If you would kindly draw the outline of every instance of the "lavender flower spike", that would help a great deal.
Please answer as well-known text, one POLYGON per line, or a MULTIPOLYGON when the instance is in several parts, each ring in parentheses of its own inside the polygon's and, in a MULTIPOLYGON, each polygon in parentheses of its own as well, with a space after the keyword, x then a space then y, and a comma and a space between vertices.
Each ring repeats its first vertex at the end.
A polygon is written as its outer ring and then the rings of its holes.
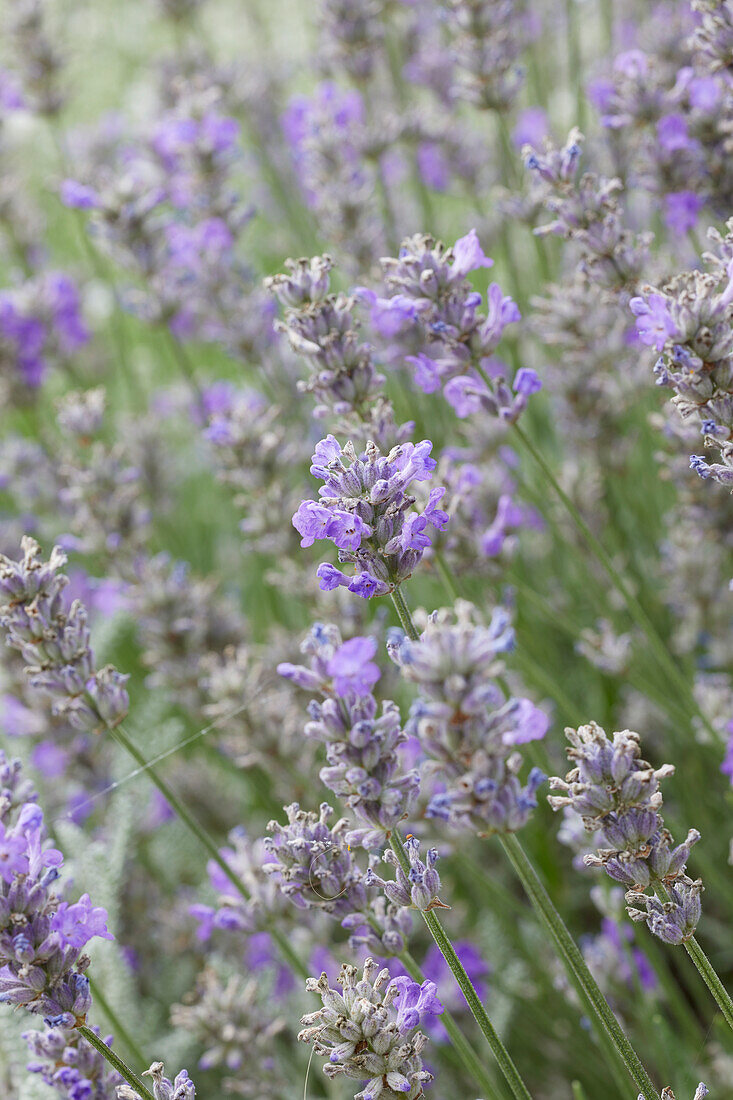
POLYGON ((286 261, 286 272, 265 280, 265 287, 273 293, 285 308, 284 321, 276 323, 275 329, 285 333, 294 352, 309 365, 309 378, 298 382, 298 390, 313 394, 317 403, 313 413, 315 418, 333 417, 340 430, 366 438, 375 438, 382 446, 404 441, 414 427, 411 423, 396 425, 391 403, 383 393, 385 377, 377 371, 371 346, 359 338, 360 322, 355 314, 355 298, 346 295, 329 293, 329 272, 332 266, 330 257, 325 255, 304 259, 286 261))
POLYGON ((385 834, 410 812, 419 787, 419 777, 415 770, 404 771, 397 749, 408 739, 402 728, 399 709, 392 701, 384 700, 380 713, 372 689, 381 672, 372 659, 378 646, 374 638, 356 637, 344 643, 336 626, 316 624, 300 647, 310 658, 310 667, 284 663, 278 666, 278 672, 301 687, 321 694, 322 700, 312 699, 308 709, 311 720, 305 725, 304 736, 326 744, 326 765, 319 773, 323 784, 336 794, 368 827, 349 835, 349 843, 369 849, 382 846, 385 834))
POLYGON ((428 529, 444 530, 449 516, 438 507, 445 489, 433 488, 422 511, 415 511, 416 497, 409 492, 413 483, 429 481, 437 463, 430 456, 432 442, 425 440, 417 444, 407 443, 393 448, 385 457, 374 442, 368 442, 364 455, 358 456, 350 441, 342 448, 334 436, 330 435, 319 442, 312 458, 311 473, 324 481, 319 501, 304 500, 293 517, 293 524, 302 536, 301 545, 306 547, 321 539, 331 540, 339 551, 339 562, 354 565, 356 575, 349 575, 324 562, 317 571, 322 591, 342 586, 364 598, 388 594, 411 575, 431 541, 428 529))
MULTIPOLYGON (((95 937, 113 939, 106 927, 107 914, 104 909, 93 907, 87 894, 76 903, 62 902, 51 888, 59 876, 64 857, 60 852, 47 846, 42 812, 33 800, 19 805, 5 799, 0 805, 0 1002, 25 1007, 29 1012, 42 1014, 50 1027, 72 1028, 85 1022, 91 1003, 88 980, 84 974, 91 960, 81 950, 95 937)), ((6 770, 6 758, 0 751, 0 774, 6 770)))
POLYGON ((460 418, 479 411, 513 424, 525 409, 529 395, 541 388, 541 382, 533 370, 523 367, 509 384, 494 356, 506 326, 521 320, 517 304, 495 282, 490 285, 486 300, 486 312, 481 312, 482 296, 465 277, 471 272, 494 263, 484 253, 474 229, 449 248, 429 236, 419 234, 402 240, 398 257, 383 259, 384 296, 365 286, 355 291, 369 309, 372 328, 383 345, 382 352, 386 362, 396 365, 406 362, 413 367, 416 384, 427 393, 442 392, 460 418))
POLYGON ((733 483, 733 261, 733 220, 728 220, 726 237, 711 229, 708 235, 716 250, 702 254, 709 271, 694 270, 682 272, 661 288, 641 287, 642 292, 630 300, 629 307, 634 316, 639 339, 660 354, 653 369, 658 385, 673 390, 672 402, 682 420, 700 429, 705 446, 717 449, 723 461, 711 463, 702 455, 690 455, 690 466, 704 479, 713 479, 726 486, 733 483))
POLYGON ((421 1018, 442 1012, 442 1006, 436 997, 434 984, 426 981, 421 987, 406 977, 391 979, 388 969, 380 970, 372 958, 367 958, 360 981, 356 967, 344 965, 338 979, 342 993, 330 988, 326 974, 307 980, 306 989, 321 996, 324 1006, 314 1013, 304 1016, 301 1021, 305 1026, 298 1036, 299 1040, 313 1043, 316 1055, 329 1059, 323 1070, 328 1078, 343 1076, 364 1082, 364 1087, 354 1096, 354 1100, 388 1100, 400 1097, 407 1100, 416 1100, 423 1095, 423 1086, 432 1080, 432 1075, 423 1068, 421 1053, 428 1039, 418 1028, 421 1018))
MULTIPOLYGON (((108 1063, 102 1055, 75 1031, 59 1027, 47 1027, 43 1030, 26 1032, 23 1037, 35 1059, 27 1065, 29 1072, 39 1074, 44 1082, 65 1100, 105 1100, 116 1094, 114 1090, 122 1083, 122 1078, 108 1063)), ((106 1036, 104 1042, 109 1048, 112 1044, 112 1036, 106 1036)), ((99 1028, 93 1028, 94 1033, 99 1034, 99 1028)))
POLYGON ((461 829, 472 828, 483 834, 494 832, 513 832, 524 826, 536 804, 535 792, 545 777, 539 769, 531 769, 524 788, 517 775, 524 761, 516 746, 545 736, 549 723, 547 716, 527 699, 508 697, 499 681, 504 668, 500 656, 513 646, 513 633, 506 609, 497 608, 488 627, 478 623, 475 607, 459 599, 452 611, 441 610, 430 615, 426 629, 417 642, 393 630, 388 648, 393 660, 400 666, 404 678, 418 684, 419 696, 413 705, 407 731, 416 735, 424 752, 431 758, 424 768, 445 786, 431 797, 426 816, 440 818, 461 829))
POLYGON ((77 599, 65 611, 62 594, 69 579, 60 571, 66 562, 66 555, 56 546, 48 562, 41 561, 39 544, 26 535, 21 541, 23 558, 19 563, 0 554, 0 624, 5 630, 7 644, 20 652, 24 660, 31 687, 52 698, 53 713, 62 715, 77 729, 91 731, 118 725, 127 714, 129 700, 124 685, 127 678, 111 666, 96 670, 90 645, 85 609, 77 599))
POLYGON ((377 885, 382 888, 388 899, 396 905, 418 909, 424 912, 428 912, 435 908, 450 908, 439 899, 440 877, 435 867, 438 857, 437 848, 428 849, 424 863, 419 857, 420 844, 416 837, 410 836, 405 841, 404 845, 410 864, 409 874, 404 872, 395 854, 390 848, 384 852, 384 861, 395 867, 396 881, 384 881, 370 868, 367 872, 365 880, 367 885, 377 885))
MULTIPOLYGON (((181 1070, 176 1076, 173 1082, 163 1076, 165 1066, 161 1061, 152 1064, 142 1075, 152 1078, 154 1100, 195 1100, 196 1090, 186 1070, 181 1070)), ((126 1083, 117 1088, 117 1100, 140 1100, 139 1094, 126 1083)))
POLYGON ((554 776, 550 781, 552 789, 563 793, 548 798, 553 809, 568 808, 580 816, 588 833, 599 833, 599 840, 609 846, 585 857, 585 864, 604 867, 609 876, 627 887, 627 907, 632 920, 645 921, 656 936, 671 944, 681 944, 693 936, 701 914, 700 897, 703 887, 700 881, 692 881, 684 873, 691 848, 701 838, 697 830, 690 830, 685 841, 675 847, 661 815, 662 797, 658 782, 675 771, 670 764, 655 770, 641 755, 639 735, 629 730, 614 733, 612 742, 595 722, 575 730, 565 729, 571 745, 567 755, 576 764, 564 780, 554 776), (646 890, 656 887, 668 891, 669 900, 661 901, 646 890))
POLYGON ((353 911, 366 908, 366 895, 359 870, 356 866, 344 836, 349 823, 343 818, 330 828, 327 821, 333 815, 333 808, 322 802, 318 815, 302 811, 296 802, 284 808, 289 822, 284 826, 272 821, 267 828, 273 835, 264 840, 264 847, 270 858, 263 865, 263 872, 275 876, 281 891, 298 909, 318 908, 334 916, 344 916, 353 911))

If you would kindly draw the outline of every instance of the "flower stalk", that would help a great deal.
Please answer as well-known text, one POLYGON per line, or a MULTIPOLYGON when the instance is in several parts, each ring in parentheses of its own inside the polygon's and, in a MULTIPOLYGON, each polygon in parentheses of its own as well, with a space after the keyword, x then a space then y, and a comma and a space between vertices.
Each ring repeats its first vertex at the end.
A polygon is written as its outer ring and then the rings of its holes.
POLYGON ((154 1100, 153 1095, 141 1081, 138 1077, 114 1051, 104 1043, 102 1039, 87 1025, 79 1025, 76 1029, 107 1062, 114 1069, 122 1076, 124 1080, 138 1092, 141 1100, 154 1100))
MULTIPOLYGON (((427 911, 421 910, 421 914, 429 931, 461 990, 472 1013, 494 1056, 515 1100, 531 1100, 531 1096, 509 1053, 492 1025, 485 1008, 440 921, 434 910, 427 911)), ((394 829, 390 838, 390 845, 403 871, 408 874, 410 870, 410 864, 398 831, 394 829)))

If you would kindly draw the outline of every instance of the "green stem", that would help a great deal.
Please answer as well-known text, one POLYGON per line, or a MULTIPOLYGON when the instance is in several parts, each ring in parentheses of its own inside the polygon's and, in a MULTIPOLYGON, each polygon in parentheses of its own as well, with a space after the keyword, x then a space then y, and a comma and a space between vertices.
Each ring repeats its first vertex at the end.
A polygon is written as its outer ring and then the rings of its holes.
POLYGON ((586 103, 584 91, 583 64, 580 39, 578 31, 578 20, 576 0, 565 0, 566 18, 569 83, 575 92, 576 117, 573 123, 583 129, 585 125, 586 103))
MULTIPOLYGON (((477 993, 438 917, 434 911, 426 912, 421 910, 421 915, 445 961, 449 967, 471 1011, 483 1034, 512 1093, 516 1100, 532 1100, 531 1096, 506 1048, 495 1030, 477 993)), ((394 830, 391 835, 390 844, 404 872, 409 875, 410 865, 398 831, 394 830)))
POLYGON ((458 600, 460 596, 453 573, 448 564, 442 551, 435 551, 435 560, 437 568, 444 586, 449 597, 454 602, 458 600))
MULTIPOLYGON (((399 43, 391 32, 389 19, 384 18, 385 36, 385 55, 399 113, 406 111, 409 96, 402 73, 403 62, 399 43)), ((435 215, 429 192, 422 178, 414 149, 409 149, 408 153, 411 181, 420 209, 424 232, 435 232, 435 215)))
POLYGON ((679 670, 653 624, 637 599, 627 586, 604 547, 592 532, 575 505, 559 484, 545 458, 518 424, 514 424, 513 429, 517 437, 539 467, 568 512, 577 529, 623 599, 631 616, 644 633, 659 664, 688 708, 699 717, 715 741, 720 741, 720 736, 698 705, 689 684, 680 677, 679 670))
MULTIPOLYGON (((726 1022, 733 1031, 733 1001, 703 949, 694 936, 684 942, 685 949, 690 957, 721 1011, 726 1022)), ((657 897, 664 903, 670 900, 666 887, 660 883, 654 885, 654 891, 657 897)))
MULTIPOLYGON (((599 1038, 605 1047, 610 1067, 615 1077, 618 1073, 617 1054, 640 1088, 645 1100, 657 1100, 652 1083, 589 971, 581 953, 563 923, 517 839, 511 834, 500 838, 538 914, 545 919, 544 913, 554 914, 555 922, 544 920, 551 932, 559 925, 564 932, 565 941, 556 940, 563 959, 568 961, 573 958, 575 965, 569 972, 581 996, 585 998, 603 1024, 598 1032, 599 1038), (510 852, 515 845, 523 860, 515 863, 510 852), (545 901, 539 908, 534 898, 545 901), (646 1093, 645 1084, 652 1091, 646 1093), (621 1040, 626 1050, 620 1044, 621 1040)), ((444 949, 446 945, 439 938, 441 933, 451 951, 452 948, 435 913, 423 913, 426 924, 465 995, 462 983, 444 949)), ((419 636, 412 620, 408 606, 400 590, 395 588, 392 597, 404 630, 412 640, 417 640, 419 636)), ((409 863, 396 833, 392 845, 405 872, 409 874, 409 863), (395 837, 402 853, 395 846, 395 837)), ((470 1007, 481 1027, 481 1022, 469 1000, 470 1007)), ((503 1073, 505 1068, 497 1055, 503 1073)), ((484 1032, 491 1046, 492 1039, 484 1032)), ((623 1078, 618 1083, 623 1086, 623 1078)))
POLYGON ((499 108, 494 111, 497 128, 502 160, 502 182, 509 187, 516 187, 520 173, 519 160, 519 151, 514 147, 509 129, 505 112, 499 108))
POLYGON ((733 1002, 721 980, 701 946, 694 936, 683 944, 687 952, 721 1011, 728 1026, 733 1030, 733 1002))
MULTIPOLYGON (((464 1035, 452 1014, 446 1009, 441 1015, 440 1019, 446 1030, 456 1051, 463 1062, 465 1067, 480 1086, 487 1100, 498 1100, 498 1095, 493 1082, 480 1058, 464 1035)), ((408 951, 404 950, 398 957, 408 973, 414 981, 421 983, 425 980, 425 976, 420 966, 408 951)))
MULTIPOLYGON (((72 208, 71 214, 79 244, 95 278, 112 290, 114 300, 113 307, 107 322, 111 344, 115 352, 128 393, 134 404, 136 398, 137 388, 128 355, 123 321, 118 312, 118 304, 107 265, 89 238, 81 211, 72 208)), ((62 174, 66 177, 74 176, 62 136, 58 129, 58 121, 55 117, 51 123, 51 137, 62 174)), ((71 377, 78 386, 80 380, 71 377)))
POLYGON ((111 1025, 116 1039, 124 1044, 128 1053, 132 1055, 138 1063, 145 1064, 145 1056, 137 1043, 107 1000, 102 990, 95 980, 90 977, 89 982, 93 1003, 99 1007, 111 1025))
POLYGON ((138 1092, 142 1100, 154 1100, 153 1095, 135 1074, 114 1051, 110 1049, 92 1029, 85 1025, 80 1025, 76 1029, 90 1044, 123 1078, 126 1082, 138 1092))
POLYGON ((636 946, 648 959, 665 995, 678 1027, 685 1032, 689 1042, 697 1049, 704 1038, 700 1023, 670 970, 653 936, 642 936, 638 923, 634 928, 636 946))
POLYGON ((594 979, 578 947, 561 918, 517 837, 513 834, 499 835, 500 843, 519 878, 535 911, 553 940, 569 976, 587 1004, 600 1027, 600 1035, 609 1039, 644 1100, 658 1100, 658 1093, 648 1074, 594 979))
POLYGON ((400 588, 396 587, 391 593, 391 598, 403 628, 408 637, 413 641, 419 639, 419 634, 413 622, 409 608, 403 595, 400 588))
POLYGON ((195 369, 189 358, 188 354, 182 343, 177 339, 166 325, 165 331, 172 357, 185 380, 192 391, 202 417, 206 416, 206 408, 201 388, 197 378, 195 369))
MULTIPOLYGON (((136 762, 141 770, 145 772, 181 820, 199 841, 212 859, 219 867, 240 896, 246 900, 250 900, 250 893, 222 856, 216 843, 205 828, 191 813, 179 797, 146 759, 121 726, 114 728, 108 728, 110 735, 136 762)), ((285 960, 297 974, 304 978, 309 976, 307 967, 298 958, 285 936, 276 928, 271 928, 270 933, 285 960)))

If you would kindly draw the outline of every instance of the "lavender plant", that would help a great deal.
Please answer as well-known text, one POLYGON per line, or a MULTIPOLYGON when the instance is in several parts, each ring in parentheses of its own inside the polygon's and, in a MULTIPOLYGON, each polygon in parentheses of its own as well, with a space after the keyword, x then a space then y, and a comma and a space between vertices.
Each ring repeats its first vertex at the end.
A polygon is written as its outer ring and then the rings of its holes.
POLYGON ((192 1100, 197 1095, 266 1099, 445 1095, 522 1100, 699 1100, 731 1094, 730 801, 733 772, 729 494, 733 466, 730 373, 732 18, 729 0, 667 0, 550 4, 542 0, 317 0, 316 4, 251 1, 231 20, 224 4, 185 0, 68 10, 56 0, 7 0, 0 43, 0 600, 0 1000, 0 1092, 17 1100, 192 1100), (564 780, 559 728, 571 728, 571 772, 564 780))

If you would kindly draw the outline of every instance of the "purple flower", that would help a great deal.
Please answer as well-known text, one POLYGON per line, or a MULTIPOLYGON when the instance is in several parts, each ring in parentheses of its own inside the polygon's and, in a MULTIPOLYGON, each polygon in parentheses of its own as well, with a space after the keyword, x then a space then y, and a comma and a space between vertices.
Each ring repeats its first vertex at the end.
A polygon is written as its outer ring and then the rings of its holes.
POLYGON ((665 221, 669 229, 678 235, 682 235, 694 228, 697 223, 699 212, 705 204, 705 199, 694 191, 685 190, 678 192, 670 192, 665 197, 665 221))
POLYGON ((405 361, 413 366, 415 382, 426 393, 433 393, 439 390, 441 385, 441 378, 438 363, 423 352, 415 356, 406 356, 405 361))
MULTIPOLYGON (((587 89, 588 98, 598 112, 604 115, 607 113, 612 104, 615 92, 615 86, 612 80, 607 78, 599 78, 589 82, 587 89)), ((602 125, 609 125, 606 120, 602 118, 602 125)))
POLYGON ((26 105, 21 91, 17 85, 13 76, 5 70, 0 70, 0 107, 8 111, 23 109, 26 105))
POLYGON ((669 943, 680 944, 692 935, 700 915, 701 882, 689 879, 685 872, 691 849, 700 839, 699 831, 691 828, 684 842, 675 846, 659 812, 662 802, 659 781, 675 772, 669 764, 655 770, 641 756, 639 735, 629 730, 614 732, 612 742, 601 727, 593 723, 565 731, 570 743, 568 754, 573 767, 565 778, 553 777, 550 781, 553 791, 560 791, 547 799, 554 810, 566 807, 582 818, 587 830, 597 834, 598 851, 585 857, 586 865, 603 867, 608 875, 628 888, 626 896, 627 908, 632 920, 645 920, 653 933, 669 943), (647 889, 663 882, 671 898, 671 904, 663 904, 647 889))
POLYGON ((311 459, 310 473, 314 476, 327 480, 331 463, 337 462, 340 458, 342 453, 341 446, 333 435, 329 435, 317 443, 311 459))
POLYGON ((720 768, 721 772, 728 777, 732 787, 733 785, 733 720, 727 724, 728 737, 725 756, 720 768))
POLYGON ((529 396, 537 392, 542 389, 542 383, 537 374, 532 368, 522 367, 517 372, 514 379, 513 386, 514 391, 523 396, 529 396))
POLYGON ((431 538, 424 533, 428 525, 428 521, 425 515, 419 515, 411 513, 406 520, 399 538, 402 549, 406 551, 411 549, 421 551, 431 545, 431 538))
MULTIPOLYGON (((89 960, 80 954, 80 949, 94 936, 112 938, 106 928, 106 912, 91 905, 87 894, 76 905, 60 901, 51 888, 58 877, 64 859, 58 850, 45 847, 45 832, 42 812, 35 801, 16 802, 13 789, 18 777, 18 769, 9 766, 0 751, 0 774, 9 786, 0 800, 0 1001, 43 1015, 55 1026, 74 1027, 85 1017, 90 1007, 89 983, 84 973, 89 960)), ((22 794, 34 800, 37 795, 27 786, 22 794)))
POLYGON ((326 562, 319 565, 316 574, 320 582, 319 586, 322 591, 331 591, 341 586, 348 587, 352 579, 332 565, 326 562))
POLYGON ((406 296, 398 295, 392 298, 380 298, 370 291, 365 291, 362 287, 360 297, 370 305, 370 320, 376 331, 386 339, 392 339, 410 326, 416 319, 418 312, 415 302, 406 296))
POLYGON ((451 267, 451 275, 464 278, 468 273, 480 268, 487 268, 493 266, 493 260, 486 256, 482 249, 475 229, 471 229, 467 235, 457 240, 453 246, 454 261, 451 267))
MULTIPOLYGON (((27 1067, 31 1073, 39 1074, 46 1085, 64 1100, 97 1100, 117 1096, 117 1086, 122 1085, 122 1078, 93 1047, 74 1030, 61 1027, 51 1027, 47 1023, 45 1029, 26 1032, 23 1036, 34 1059, 27 1067)), ((112 1036, 107 1036, 102 1040, 107 1047, 112 1047, 112 1036)), ((101 1038, 99 1028, 93 1026, 94 1033, 101 1038)))
POLYGON ((517 700, 518 705, 513 717, 514 727, 503 734, 503 741, 505 745, 519 745, 544 738, 550 726, 550 719, 544 711, 534 705, 529 699, 523 698, 517 700))
POLYGON ((431 525, 437 530, 444 530, 450 518, 448 514, 437 506, 444 496, 446 491, 445 487, 436 487, 430 491, 428 503, 423 513, 423 515, 431 525))
POLYGON ((223 153, 232 148, 236 142, 239 135, 240 125, 236 118, 219 115, 214 112, 208 112, 200 122, 200 135, 204 142, 216 153, 223 153))
POLYGON ((631 298, 629 305, 636 318, 636 328, 642 343, 655 346, 657 351, 662 351, 668 338, 678 336, 678 331, 669 311, 666 298, 662 294, 651 293, 647 299, 640 297, 631 298))
POLYGON ((395 1002, 397 1009, 397 1027, 402 1034, 424 1024, 424 1020, 428 1017, 440 1015, 444 1012, 444 1008, 437 995, 437 988, 435 982, 426 979, 421 985, 405 975, 394 977, 390 983, 390 988, 397 988, 399 992, 395 1002))
MULTIPOLYGON (((418 234, 403 240, 397 257, 382 259, 386 297, 378 299, 373 291, 363 291, 364 299, 372 303, 372 325, 377 334, 389 343, 383 352, 386 362, 396 365, 405 361, 413 367, 416 382, 425 392, 433 393, 456 377, 468 377, 494 353, 506 326, 520 319, 519 310, 511 298, 503 294, 498 284, 491 284, 487 296, 487 315, 481 312, 482 296, 465 277, 478 268, 491 266, 492 262, 484 253, 474 229, 449 248, 429 236, 418 234), (383 310, 386 302, 395 302, 399 317, 409 318, 409 323, 392 326, 390 335, 385 337, 385 325, 376 312, 375 303, 383 310)), ((487 400, 475 405, 491 415, 507 419, 506 401, 510 408, 508 415, 515 418, 520 410, 515 408, 507 385, 499 385, 496 393, 492 383, 487 400)), ((450 392, 460 404, 461 399, 454 387, 450 392)))
POLYGON ((338 981, 342 992, 330 988, 327 974, 306 980, 306 989, 321 996, 324 1008, 305 1017, 308 1027, 300 1035, 301 1039, 313 1043, 317 1054, 328 1059, 327 1076, 343 1075, 361 1081, 365 1086, 358 1094, 359 1100, 375 1100, 379 1097, 406 1093, 414 1097, 423 1096, 425 1084, 432 1080, 432 1074, 423 1069, 420 1054, 427 1039, 410 1021, 416 1018, 439 1011, 439 1004, 427 984, 423 991, 407 977, 390 980, 389 968, 379 968, 371 957, 366 960, 361 977, 354 966, 342 966, 338 981), (403 1006, 402 1013, 397 1005, 401 998, 403 1006))
POLYGON ((661 118, 657 124, 657 138, 660 146, 667 154, 687 150, 692 150, 696 148, 696 142, 689 137, 685 116, 678 113, 672 113, 661 118))
POLYGON ((29 865, 27 855, 27 841, 24 836, 12 835, 7 832, 1 820, 0 823, 0 876, 6 883, 11 884, 17 876, 27 873, 29 865))
POLYGON ((519 112, 512 136, 513 145, 520 150, 527 144, 535 148, 541 146, 543 138, 549 134, 549 120, 546 112, 542 107, 532 106, 519 112))
POLYGON ((417 444, 405 443, 394 448, 384 457, 375 443, 369 443, 364 457, 357 457, 351 442, 342 449, 332 435, 317 444, 310 471, 325 482, 320 491, 322 502, 304 501, 293 517, 293 524, 302 536, 301 545, 310 546, 317 539, 330 539, 339 549, 339 561, 357 566, 358 573, 352 578, 331 566, 322 565, 317 572, 323 591, 346 585, 350 591, 365 598, 386 594, 412 572, 429 540, 422 537, 427 526, 439 527, 447 521, 447 516, 435 507, 443 494, 430 496, 424 520, 412 509, 416 499, 407 493, 411 483, 429 480, 437 463, 430 456, 432 443, 426 439, 417 444))
POLYGON ((379 668, 372 661, 377 645, 373 638, 356 637, 343 644, 337 627, 316 622, 300 648, 311 657, 309 666, 279 665, 278 672, 297 685, 319 694, 323 701, 313 699, 308 708, 310 720, 305 727, 305 736, 326 745, 326 765, 320 772, 320 780, 369 826, 357 840, 353 832, 347 837, 349 843, 369 848, 384 844, 384 830, 389 830, 410 810, 419 785, 417 772, 405 772, 404 764, 396 750, 406 741, 397 706, 386 701, 380 709, 371 690, 379 677, 379 668))
POLYGON ((433 444, 428 440, 424 440, 417 444, 408 443, 394 449, 393 467, 400 473, 399 481, 404 489, 412 481, 425 481, 431 478, 437 464, 436 460, 430 457, 433 444))
POLYGON ((326 528, 325 537, 329 538, 337 548, 344 550, 355 551, 361 546, 362 536, 368 536, 372 534, 372 530, 357 514, 337 510, 330 513, 330 519, 326 528))
POLYGON ((45 778, 51 779, 58 778, 65 773, 69 760, 69 752, 53 741, 43 740, 36 745, 31 753, 30 762, 45 778))
POLYGON ((71 179, 67 179, 61 182, 60 191, 60 197, 63 204, 68 207, 78 209, 86 210, 95 208, 99 206, 99 197, 93 188, 71 179))
POLYGON ((455 625, 443 611, 434 613, 419 641, 391 638, 387 650, 407 679, 419 685, 419 696, 414 704, 407 732, 416 734, 425 755, 431 758, 431 774, 440 781, 429 801, 427 816, 443 819, 460 828, 475 828, 482 832, 513 832, 524 826, 536 804, 536 790, 545 777, 536 769, 532 769, 524 786, 517 777, 523 761, 513 746, 543 736, 549 723, 528 701, 505 696, 504 688, 497 683, 497 656, 511 647, 514 638, 506 608, 497 609, 489 626, 479 626, 474 623, 475 608, 461 601, 454 612, 455 625))
POLYGON ((687 89, 691 106, 702 111, 711 112, 717 107, 723 93, 723 86, 721 81, 712 76, 694 77, 689 82, 687 89))
POLYGON ((442 192, 447 190, 450 180, 450 164, 442 147, 437 142, 421 142, 416 148, 416 159, 421 178, 428 186, 437 191, 442 192))
POLYGON ((489 287, 487 295, 487 318, 482 327, 482 333, 491 332, 494 343, 498 343, 499 338, 508 324, 518 322, 521 318, 521 314, 517 305, 511 297, 504 294, 499 284, 493 282, 489 287))
POLYGON ((367 571, 363 571, 348 584, 348 590, 354 594, 366 599, 372 598, 376 596, 386 595, 389 591, 389 584, 374 577, 367 571))
POLYGON ((5 736, 9 737, 22 736, 33 736, 41 734, 46 727, 44 717, 22 703, 13 695, 7 694, 0 696, 0 728, 5 736))
POLYGON ((482 407, 482 398, 490 397, 489 390, 481 378, 466 375, 460 375, 449 380, 444 387, 444 396, 459 418, 464 418, 479 412, 482 407))
POLYGON ((65 943, 77 948, 82 948, 94 937, 113 940, 114 936, 108 931, 106 924, 107 918, 106 910, 100 907, 94 907, 88 894, 84 894, 76 904, 61 903, 51 921, 52 930, 58 932, 65 943))
POLYGON ((293 525, 301 535, 301 547, 309 547, 317 540, 327 538, 326 530, 333 516, 329 509, 311 500, 302 502, 297 511, 292 518, 293 525))
POLYGON ((333 679, 335 692, 342 697, 351 694, 358 696, 368 695, 381 675, 379 668, 372 660, 376 653, 377 643, 373 637, 357 637, 347 641, 337 649, 327 666, 327 672, 333 679))
POLYGON ((649 59, 647 54, 643 50, 637 49, 630 49, 617 55, 614 61, 614 70, 630 79, 642 79, 647 76, 649 67, 649 59))

